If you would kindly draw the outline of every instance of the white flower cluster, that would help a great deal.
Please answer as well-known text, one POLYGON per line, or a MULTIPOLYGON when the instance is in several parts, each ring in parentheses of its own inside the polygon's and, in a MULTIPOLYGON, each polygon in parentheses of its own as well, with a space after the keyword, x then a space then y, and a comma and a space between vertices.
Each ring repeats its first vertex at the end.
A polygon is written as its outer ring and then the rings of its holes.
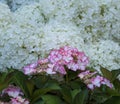
POLYGON ((8 6, 4 4, 0 3, 0 30, 7 28, 10 23, 11 25, 12 19, 12 13, 10 11, 8 6), (7 26, 7 27, 6 28, 6 26, 7 26))
POLYGON ((100 40, 100 41, 94 44, 92 44, 86 45, 86 54, 89 56, 90 60, 90 65, 96 69, 99 70, 101 65, 103 67, 104 67, 110 70, 118 69, 120 66, 120 46, 116 43, 110 40, 100 40))
POLYGON ((81 35, 83 36, 86 42, 91 41, 99 41, 101 39, 112 39, 116 40, 120 39, 120 29, 118 29, 120 26, 120 4, 120 0, 92 0, 92 2, 89 0, 81 0, 81 2, 77 10, 76 11, 75 16, 73 21, 74 21, 79 28, 80 30, 81 35))
POLYGON ((120 36, 120 28, 119 30, 120 24, 120 0, 93 0, 92 2, 89 0, 20 0, 12 0, 8 3, 9 0, 0 0, 2 1, 6 1, 7 4, 10 4, 11 8, 14 12, 10 12, 10 10, 7 5, 0 3, 0 70, 3 71, 8 67, 8 68, 12 67, 17 69, 21 69, 25 65, 33 62, 37 60, 38 58, 43 57, 53 48, 59 48, 60 46, 69 45, 77 48, 81 51, 84 51, 90 58, 90 65, 98 70, 99 70, 99 66, 105 67, 111 70, 120 68, 120 48, 119 44, 120 36))

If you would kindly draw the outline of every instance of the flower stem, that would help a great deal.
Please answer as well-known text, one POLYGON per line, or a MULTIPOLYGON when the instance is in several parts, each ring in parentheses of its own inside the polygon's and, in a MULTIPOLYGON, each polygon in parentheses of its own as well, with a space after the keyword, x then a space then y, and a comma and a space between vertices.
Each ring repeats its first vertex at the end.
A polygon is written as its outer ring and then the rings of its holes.
POLYGON ((67 84, 69 80, 68 77, 68 72, 66 75, 66 82, 67 84))

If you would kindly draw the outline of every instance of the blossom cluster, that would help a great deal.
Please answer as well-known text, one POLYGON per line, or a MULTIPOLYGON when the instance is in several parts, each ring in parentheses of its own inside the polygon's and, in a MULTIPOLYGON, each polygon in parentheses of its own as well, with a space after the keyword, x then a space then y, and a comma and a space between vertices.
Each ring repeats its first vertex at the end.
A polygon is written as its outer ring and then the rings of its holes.
POLYGON ((10 97, 10 99, 9 103, 7 102, 8 103, 4 102, 1 102, 0 104, 3 103, 1 104, 29 104, 29 101, 26 99, 22 97, 24 95, 22 91, 21 92, 20 88, 12 85, 10 85, 2 91, 2 95, 1 95, 2 97, 5 93, 6 94, 10 97))
POLYGON ((106 85, 111 88, 113 87, 109 80, 108 80, 105 78, 99 75, 94 75, 98 72, 90 72, 88 69, 86 72, 86 66, 88 65, 89 61, 87 56, 82 52, 78 51, 78 49, 67 46, 65 46, 58 49, 55 49, 51 51, 47 58, 40 60, 39 60, 36 62, 28 65, 23 68, 23 70, 24 74, 29 75, 37 74, 40 73, 44 73, 52 75, 55 74, 59 73, 61 75, 66 75, 70 69, 71 70, 75 72, 75 71, 78 71, 76 70, 80 71, 79 75, 78 76, 87 86, 88 88, 92 90, 96 88, 96 87, 100 87, 102 84, 105 85, 106 85))
POLYGON ((120 42, 119 44, 120 36, 120 28, 119 30, 120 24, 120 4, 119 0, 92 0, 92 2, 89 0, 0 0, 2 2, 8 4, 8 6, 0 2, 0 71, 4 71, 8 68, 12 67, 16 69, 21 69, 25 65, 29 63, 34 62, 38 60, 38 58, 42 58, 48 54, 52 48, 58 48, 65 45, 69 45, 75 47, 84 52, 91 58, 89 66, 93 67, 97 70, 99 70, 99 66, 102 66, 110 70, 119 69, 120 67, 120 42))
POLYGON ((112 71, 110 70, 118 69, 120 66, 120 46, 114 42, 109 40, 103 41, 105 40, 102 40, 94 44, 90 44, 87 46, 86 47, 87 50, 86 53, 89 57, 91 61, 90 60, 90 65, 96 69, 99 70, 100 68, 100 66, 105 67, 109 70, 112 71), (91 50, 88 49, 89 48, 90 46, 91 50))
POLYGON ((91 72, 88 70, 83 72, 82 72, 77 76, 81 79, 82 79, 85 84, 86 84, 88 88, 92 90, 96 88, 94 87, 100 87, 101 85, 105 85, 111 88, 113 88, 113 86, 108 79, 105 78, 99 75, 94 75, 98 72, 91 72))
POLYGON ((59 72, 60 74, 64 74, 63 75, 67 73, 65 67, 66 67, 71 70, 75 71, 80 70, 85 70, 86 66, 87 66, 89 61, 87 56, 84 53, 84 52, 77 51, 79 50, 77 48, 73 48, 68 46, 65 46, 58 49, 55 49, 51 51, 47 58, 40 60, 39 60, 36 62, 26 66, 23 69, 25 74, 29 74, 45 72, 48 74, 56 74, 56 72, 59 72))

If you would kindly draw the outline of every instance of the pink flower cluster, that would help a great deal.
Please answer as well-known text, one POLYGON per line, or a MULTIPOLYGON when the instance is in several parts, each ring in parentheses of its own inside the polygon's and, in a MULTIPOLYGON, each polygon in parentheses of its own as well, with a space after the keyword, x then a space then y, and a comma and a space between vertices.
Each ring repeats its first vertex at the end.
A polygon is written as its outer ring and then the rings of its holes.
POLYGON ((111 88, 114 86, 110 83, 110 81, 105 78, 101 76, 97 75, 97 76, 93 78, 92 77, 90 81, 91 83, 87 85, 89 87, 87 88, 94 89, 96 87, 100 87, 102 84, 107 86, 111 88))
POLYGON ((40 73, 54 74, 55 74, 57 73, 53 70, 53 66, 54 67, 52 63, 51 65, 49 61, 46 57, 45 59, 38 60, 37 62, 30 64, 24 67, 23 70, 24 74, 29 75, 40 73))
POLYGON ((29 104, 29 101, 25 99, 20 96, 15 97, 17 98, 11 98, 11 100, 10 104, 29 104))
POLYGON ((24 74, 29 75, 35 73, 36 73, 36 69, 38 65, 37 63, 33 63, 31 64, 30 64, 26 66, 23 68, 24 74))
POLYGON ((62 74, 66 74, 65 66, 69 69, 74 71, 79 70, 85 70, 86 67, 89 61, 88 62, 88 57, 82 52, 79 51, 75 48, 70 47, 66 46, 64 47, 59 48, 61 49, 56 50, 52 50, 49 55, 48 58, 53 65, 55 66, 54 69, 56 71, 62 74))
POLYGON ((82 72, 77 76, 81 78, 79 79, 82 79, 89 89, 93 90, 95 87, 100 87, 101 85, 105 85, 111 88, 113 88, 113 86, 110 82, 110 81, 103 77, 99 75, 96 75, 97 72, 96 72, 84 71, 86 72, 82 72))
POLYGON ((37 62, 24 67, 23 69, 25 74, 32 74, 40 72, 46 72, 48 74, 56 74, 57 72, 63 75, 67 74, 66 73, 66 68, 65 70, 66 66, 69 70, 77 71, 78 70, 85 70, 86 67, 89 61, 87 56, 83 53, 85 52, 82 52, 78 51, 78 49, 67 46, 63 46, 65 47, 61 47, 60 49, 56 49, 52 50, 48 56, 48 58, 40 60, 37 61, 37 62))
POLYGON ((13 86, 14 85, 9 85, 8 88, 7 88, 2 91, 3 95, 5 93, 14 98, 15 98, 20 95, 24 95, 23 94, 19 87, 13 86))
MULTIPOLYGON (((3 94, 7 94, 11 97, 11 101, 7 104, 29 104, 29 101, 28 100, 21 97, 22 96, 24 95, 20 89, 21 88, 11 85, 9 85, 8 88, 4 89, 2 93, 3 96, 3 94)), ((5 104, 7 103, 2 103, 5 104)))
POLYGON ((86 85, 87 83, 88 88, 90 89, 94 89, 95 87, 99 87, 103 84, 108 86, 108 87, 112 88, 112 85, 109 80, 98 75, 96 77, 96 73, 98 72, 90 72, 88 69, 86 72, 86 67, 89 62, 88 57, 83 53, 85 52, 82 52, 78 51, 78 49, 67 46, 65 46, 58 49, 55 49, 51 51, 47 58, 40 60, 39 60, 36 62, 26 66, 23 69, 25 74, 29 75, 39 73, 43 73, 52 74, 61 73, 59 74, 64 75, 68 72, 66 71, 69 70, 75 71, 80 70, 80 75, 79 73, 78 77, 83 80, 86 85))

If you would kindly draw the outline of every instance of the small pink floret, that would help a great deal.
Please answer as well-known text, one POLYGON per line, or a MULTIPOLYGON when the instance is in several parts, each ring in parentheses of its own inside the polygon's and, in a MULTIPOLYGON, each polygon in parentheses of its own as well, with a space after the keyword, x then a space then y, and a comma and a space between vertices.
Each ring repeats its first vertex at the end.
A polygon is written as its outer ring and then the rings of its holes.
POLYGON ((24 67, 23 70, 24 74, 29 75, 34 74, 32 73, 36 73, 36 68, 38 64, 37 63, 34 63, 30 64, 24 67))
POLYGON ((3 92, 4 93, 6 93, 10 96, 14 98, 20 95, 24 95, 23 94, 20 89, 21 88, 11 85, 9 85, 8 88, 4 89, 3 92))

